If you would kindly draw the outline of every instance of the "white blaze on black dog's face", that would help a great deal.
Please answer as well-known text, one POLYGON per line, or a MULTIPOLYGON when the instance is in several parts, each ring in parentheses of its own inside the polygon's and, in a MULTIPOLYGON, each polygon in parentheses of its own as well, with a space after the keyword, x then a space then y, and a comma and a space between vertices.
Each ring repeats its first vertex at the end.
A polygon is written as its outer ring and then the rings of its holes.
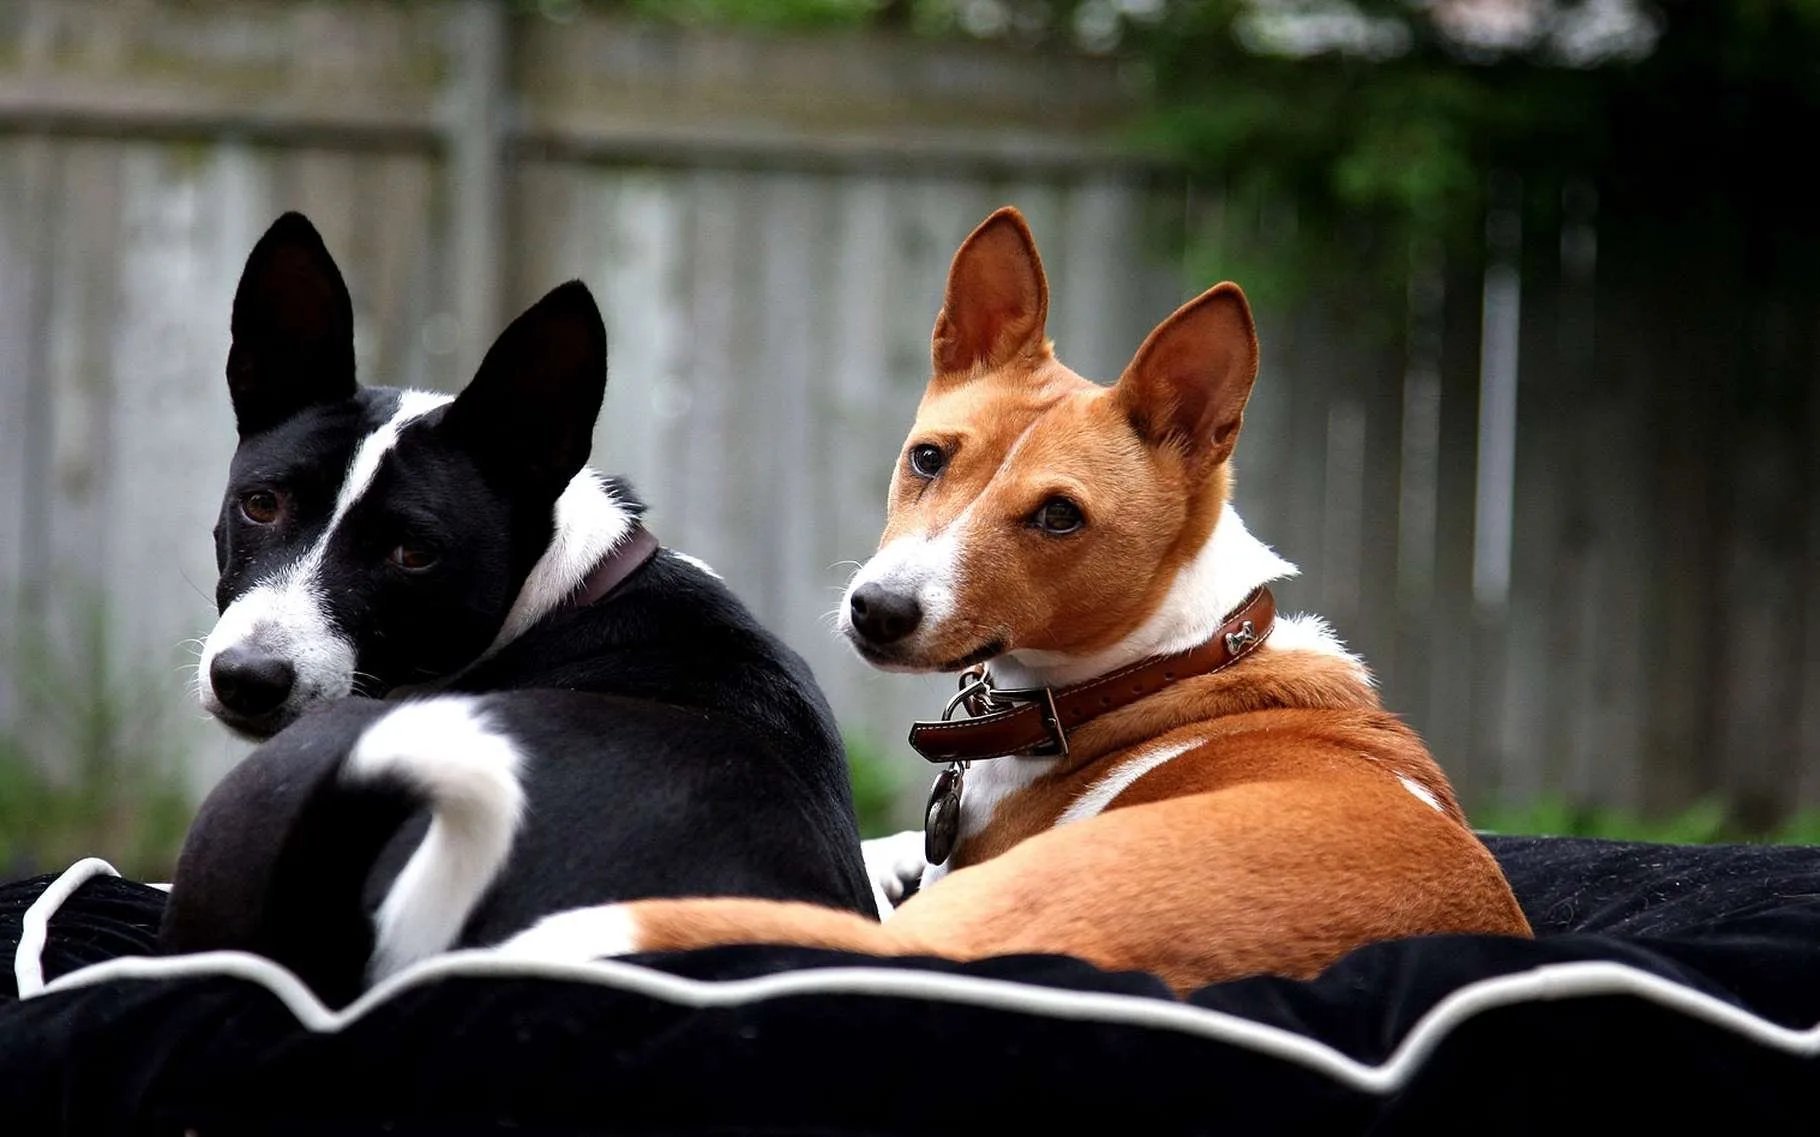
POLYGON ((300 215, 286 214, 253 249, 235 297, 228 377, 240 438, 215 534, 220 619, 206 642, 201 662, 203 704, 224 723, 254 737, 270 736, 318 701, 358 693, 375 695, 448 676, 475 660, 495 641, 554 533, 557 500, 585 463, 605 384, 605 331, 593 299, 578 281, 557 288, 513 322, 492 346, 474 379, 458 397, 356 385, 351 302, 338 270, 314 228, 300 215))

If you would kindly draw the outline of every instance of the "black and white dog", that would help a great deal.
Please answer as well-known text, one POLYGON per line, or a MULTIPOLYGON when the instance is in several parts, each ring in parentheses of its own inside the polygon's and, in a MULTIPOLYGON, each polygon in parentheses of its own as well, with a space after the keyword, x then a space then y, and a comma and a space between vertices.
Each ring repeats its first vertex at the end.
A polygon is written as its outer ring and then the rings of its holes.
POLYGON ((216 533, 219 618, 201 656, 202 702, 222 722, 264 742, 206 798, 181 851, 161 936, 163 950, 248 949, 290 966, 325 999, 345 1002, 370 982, 446 948, 495 944, 557 910, 643 896, 703 894, 799 899, 875 914, 836 723, 806 663, 761 626, 709 569, 656 544, 627 485, 585 468, 606 378, 605 331, 593 298, 579 281, 555 289, 508 326, 457 397, 356 384, 351 301, 338 269, 311 223, 294 212, 279 219, 253 248, 235 296, 227 377, 240 436, 216 533))

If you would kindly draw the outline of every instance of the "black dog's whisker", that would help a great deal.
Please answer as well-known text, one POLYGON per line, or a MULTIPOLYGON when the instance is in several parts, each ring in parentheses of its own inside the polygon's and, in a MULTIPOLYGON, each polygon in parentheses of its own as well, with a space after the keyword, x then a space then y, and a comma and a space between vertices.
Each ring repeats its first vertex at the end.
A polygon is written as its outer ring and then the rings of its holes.
POLYGON ((212 604, 215 603, 215 599, 206 592, 191 579, 186 571, 179 567, 179 574, 185 583, 202 599, 212 604))
POLYGON ((563 284, 511 321, 458 395, 359 385, 352 297, 319 232, 299 213, 275 221, 249 255, 234 296, 231 398, 239 440, 217 536, 223 618, 192 650, 211 654, 194 679, 223 725, 259 746, 215 790, 191 831, 200 838, 182 871, 202 887, 176 888, 164 948, 181 953, 222 947, 219 928, 241 928, 327 1002, 343 1007, 371 984, 436 951, 504 942, 547 915, 615 896, 655 896, 683 880, 714 895, 743 890, 869 914, 876 906, 859 848, 831 857, 853 834, 839 727, 810 674, 720 581, 659 553, 657 534, 627 530, 644 509, 624 479, 598 476, 586 466, 606 385, 606 324, 582 281, 563 284), (418 847, 434 872, 406 872, 348 836, 395 825, 415 813, 448 831, 418 847), (375 888, 403 919, 374 935, 328 932, 375 888), (739 754, 789 755, 775 782, 728 758, 739 754), (343 698, 341 693, 424 695, 451 687, 462 677, 454 697, 343 698), (383 517, 397 524, 368 542, 361 528, 383 517), (259 911, 220 910, 257 895, 259 911), (272 866, 309 865, 308 880, 272 866))

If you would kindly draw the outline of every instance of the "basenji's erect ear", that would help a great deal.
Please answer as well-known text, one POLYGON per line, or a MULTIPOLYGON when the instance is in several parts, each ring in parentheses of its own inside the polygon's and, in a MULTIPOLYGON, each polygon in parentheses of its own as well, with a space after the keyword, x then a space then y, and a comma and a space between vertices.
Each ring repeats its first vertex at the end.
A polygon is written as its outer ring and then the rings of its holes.
POLYGON ((1118 382, 1115 394, 1137 432, 1152 445, 1174 447, 1196 464, 1216 465, 1230 458, 1240 430, 1244 409, 1257 373, 1259 356, 1254 321, 1244 294, 1237 285, 1225 281, 1181 307, 1151 332, 1118 382))
POLYGON ((340 273, 316 229, 301 213, 287 212, 275 221, 250 252, 232 305, 231 342, 226 373, 239 433, 243 437, 263 431, 307 407, 352 397, 356 388, 351 299, 340 273))
POLYGON ((555 498, 586 463, 606 384, 606 333, 599 309, 589 290, 577 280, 555 288, 515 319, 489 349, 472 381, 453 401, 444 420, 444 428, 456 435, 490 473, 516 486, 555 498))
POLYGON ((1017 209, 1004 206, 989 216, 962 243, 951 265, 942 307, 935 324, 931 349, 936 377, 968 376, 978 369, 997 366, 1043 344, 1048 304, 1047 283, 1032 235, 1017 209))

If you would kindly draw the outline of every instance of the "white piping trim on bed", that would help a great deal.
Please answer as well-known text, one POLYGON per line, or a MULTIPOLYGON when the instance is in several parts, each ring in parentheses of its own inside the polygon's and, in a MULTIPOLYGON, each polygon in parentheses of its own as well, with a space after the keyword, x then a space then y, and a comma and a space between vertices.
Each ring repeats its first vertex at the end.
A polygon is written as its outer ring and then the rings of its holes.
MULTIPOLYGON (((1212 1040, 1303 1066, 1359 1091, 1385 1095, 1401 1089, 1449 1034, 1469 1019, 1491 1010, 1532 1001, 1624 995, 1638 997, 1730 1031, 1760 1045, 1799 1056, 1820 1055, 1820 1023, 1804 1031, 1783 1027, 1708 994, 1628 965, 1603 960, 1543 964, 1528 971, 1481 980, 1456 989, 1424 1014, 1382 1065, 1365 1064, 1316 1039, 1225 1012, 1142 996, 1064 990, 971 976, 869 967, 844 967, 788 972, 740 980, 708 981, 685 978, 626 962, 562 963, 516 959, 479 949, 445 953, 395 974, 340 1011, 329 1010, 292 973, 266 959, 243 952, 214 952, 175 957, 129 956, 94 964, 33 988, 32 995, 76 989, 120 979, 163 979, 205 975, 240 978, 264 987, 288 1007, 301 1026, 317 1033, 337 1033, 405 990, 450 977, 514 977, 590 983, 685 1007, 726 1007, 808 995, 899 997, 1178 1033, 1212 1040)), ((70 875, 97 861, 75 864, 28 909, 27 922, 60 886, 37 926, 41 929, 59 904, 97 869, 62 887, 70 875)), ((14 964, 24 998, 26 972, 40 977, 41 936, 26 959, 27 936, 23 936, 14 964)))
POLYGON ((70 866, 42 891, 22 915, 20 939, 14 954, 14 975, 19 997, 26 998, 37 994, 43 989, 42 952, 47 940, 49 921, 65 900, 86 882, 97 876, 120 876, 110 863, 98 858, 85 858, 70 866))

